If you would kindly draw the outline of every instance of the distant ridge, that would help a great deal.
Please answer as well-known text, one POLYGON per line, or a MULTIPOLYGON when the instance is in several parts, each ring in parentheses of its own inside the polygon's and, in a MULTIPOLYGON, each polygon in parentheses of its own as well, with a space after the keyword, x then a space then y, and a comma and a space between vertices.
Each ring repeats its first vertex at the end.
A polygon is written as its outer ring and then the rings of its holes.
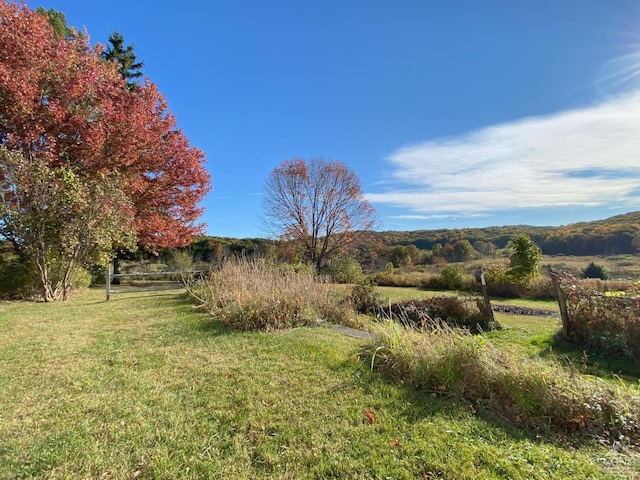
POLYGON ((420 249, 431 249, 437 244, 445 245, 447 243, 453 244, 459 240, 467 239, 472 245, 476 242, 489 242, 497 248, 503 248, 515 233, 526 233, 539 245, 545 254, 586 255, 640 254, 640 210, 599 220, 584 222, 579 222, 561 226, 539 226, 517 225, 474 228, 369 232, 366 243, 381 244, 389 246, 413 244, 420 249))
MULTIPOLYGON (((640 254, 640 211, 635 211, 599 220, 573 223, 561 226, 540 226, 516 225, 475 228, 447 229, 400 231, 376 231, 363 233, 359 242, 359 249, 371 250, 381 246, 388 247, 414 245, 421 250, 431 250, 436 243, 444 246, 448 244, 454 245, 458 240, 468 240, 479 252, 482 245, 494 248, 504 248, 509 240, 517 233, 526 233, 542 250, 544 254, 553 255, 557 254, 583 256, 594 255, 640 254)), ((274 246, 274 241, 262 238, 246 238, 240 239, 207 235, 192 244, 192 249, 206 258, 216 255, 211 253, 215 247, 225 252, 239 254, 243 252, 247 254, 270 251, 274 246)))

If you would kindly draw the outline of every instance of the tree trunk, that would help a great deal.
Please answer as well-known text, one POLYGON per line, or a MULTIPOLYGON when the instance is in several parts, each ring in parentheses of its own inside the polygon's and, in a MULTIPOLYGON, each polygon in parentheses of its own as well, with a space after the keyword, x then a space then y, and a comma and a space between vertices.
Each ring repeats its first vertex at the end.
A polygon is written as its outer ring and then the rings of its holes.
MULTIPOLYGON (((116 275, 121 273, 121 269, 122 251, 118 251, 115 256, 113 260, 113 275, 116 275)), ((120 285, 121 281, 119 277, 113 277, 111 283, 113 285, 120 285)))

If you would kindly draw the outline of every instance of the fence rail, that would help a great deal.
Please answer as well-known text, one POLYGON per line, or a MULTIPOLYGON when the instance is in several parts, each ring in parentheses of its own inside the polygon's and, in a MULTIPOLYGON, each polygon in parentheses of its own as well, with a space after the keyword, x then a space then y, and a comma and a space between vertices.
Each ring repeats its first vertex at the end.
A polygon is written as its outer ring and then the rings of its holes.
POLYGON ((197 275, 210 274, 212 270, 191 270, 164 272, 149 272, 123 273, 116 274, 111 272, 110 266, 107 266, 105 274, 105 287, 106 301, 110 301, 111 294, 116 292, 111 291, 111 283, 113 279, 120 278, 138 278, 151 277, 174 276, 179 276, 181 277, 197 275))

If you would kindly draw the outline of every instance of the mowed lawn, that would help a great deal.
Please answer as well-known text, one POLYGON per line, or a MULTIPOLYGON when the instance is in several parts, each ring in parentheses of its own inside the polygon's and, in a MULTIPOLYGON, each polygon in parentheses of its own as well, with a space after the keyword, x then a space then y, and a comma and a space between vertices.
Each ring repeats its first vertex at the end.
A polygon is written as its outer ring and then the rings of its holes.
POLYGON ((596 444, 572 445, 558 439, 516 429, 497 420, 474 415, 467 406, 451 398, 442 398, 385 380, 357 361, 356 354, 363 341, 341 335, 329 327, 303 328, 274 333, 240 333, 228 330, 186 301, 182 291, 119 294, 106 304, 102 290, 88 290, 64 303, 0 302, 0 478, 233 479, 278 478, 402 479, 429 478, 467 479, 634 478, 639 465, 636 455, 596 444))

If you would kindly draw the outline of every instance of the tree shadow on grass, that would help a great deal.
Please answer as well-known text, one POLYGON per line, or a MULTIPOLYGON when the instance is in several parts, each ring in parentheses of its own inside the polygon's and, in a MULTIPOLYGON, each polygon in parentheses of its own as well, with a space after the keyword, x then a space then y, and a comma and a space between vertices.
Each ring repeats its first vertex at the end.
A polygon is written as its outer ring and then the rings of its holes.
POLYGON ((558 357, 573 368, 581 373, 611 380, 622 380, 637 385, 640 380, 640 362, 627 359, 623 359, 592 352, 589 348, 578 346, 566 340, 562 336, 560 331, 548 338, 550 340, 539 346, 545 346, 537 353, 541 358, 558 357))

